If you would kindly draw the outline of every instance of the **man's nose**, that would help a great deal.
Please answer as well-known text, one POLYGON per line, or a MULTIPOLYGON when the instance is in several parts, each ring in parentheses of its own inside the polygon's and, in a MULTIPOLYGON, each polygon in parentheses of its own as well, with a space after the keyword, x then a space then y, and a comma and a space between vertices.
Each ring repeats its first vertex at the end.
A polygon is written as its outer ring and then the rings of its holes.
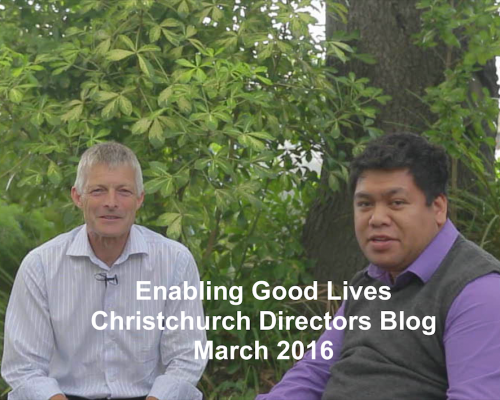
POLYGON ((106 195, 104 206, 110 208, 115 208, 118 206, 117 197, 117 192, 111 188, 106 195))
POLYGON ((385 225, 389 225, 391 221, 388 209, 382 205, 375 205, 375 206, 370 217, 369 223, 370 225, 375 227, 385 225))

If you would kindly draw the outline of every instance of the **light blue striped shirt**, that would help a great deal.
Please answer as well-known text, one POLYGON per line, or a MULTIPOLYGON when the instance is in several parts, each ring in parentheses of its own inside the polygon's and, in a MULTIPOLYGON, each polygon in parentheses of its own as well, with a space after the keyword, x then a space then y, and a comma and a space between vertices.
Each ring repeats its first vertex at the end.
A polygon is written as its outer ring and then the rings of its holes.
POLYGON ((93 314, 98 311, 111 312, 123 317, 140 315, 156 317, 161 311, 165 317, 180 316, 182 310, 187 315, 204 318, 201 300, 137 300, 137 281, 150 281, 152 286, 182 286, 185 280, 190 286, 199 287, 199 276, 195 262, 190 252, 181 244, 166 238, 144 227, 133 225, 125 249, 111 268, 96 257, 89 243, 85 225, 57 237, 30 252, 23 261, 18 272, 7 309, 2 375, 13 389, 9 396, 9 400, 43 400, 60 393, 92 398, 118 398, 150 395, 162 400, 174 400, 201 399, 201 394, 195 387, 206 365, 206 360, 195 359, 194 346, 196 340, 205 345, 207 335, 201 330, 154 330, 137 329, 134 322, 131 330, 110 330, 111 324, 104 330, 96 330, 91 323, 93 314), (117 276, 118 284, 108 283, 95 279, 97 273, 105 273, 110 277, 117 276))

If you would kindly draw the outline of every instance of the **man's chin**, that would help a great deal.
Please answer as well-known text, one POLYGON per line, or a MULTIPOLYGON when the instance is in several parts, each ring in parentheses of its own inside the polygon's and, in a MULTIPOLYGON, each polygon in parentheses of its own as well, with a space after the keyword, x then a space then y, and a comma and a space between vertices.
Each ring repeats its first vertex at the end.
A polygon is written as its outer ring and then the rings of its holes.
POLYGON ((373 264, 382 269, 389 272, 394 271, 399 269, 399 263, 394 260, 394 257, 386 256, 388 257, 367 257, 371 264, 373 264))
POLYGON ((100 238, 104 238, 109 239, 114 238, 118 238, 122 237, 128 233, 128 230, 119 229, 121 230, 113 229, 93 229, 91 233, 93 237, 100 238))

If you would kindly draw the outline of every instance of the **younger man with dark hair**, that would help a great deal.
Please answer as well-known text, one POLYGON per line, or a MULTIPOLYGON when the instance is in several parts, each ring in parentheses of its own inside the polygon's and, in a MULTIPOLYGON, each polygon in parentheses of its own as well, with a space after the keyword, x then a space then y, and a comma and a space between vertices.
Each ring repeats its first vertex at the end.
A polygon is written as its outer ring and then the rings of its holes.
POLYGON ((355 275, 350 284, 355 288, 386 285, 391 288, 390 300, 347 299, 335 315, 344 317, 369 316, 371 329, 363 329, 355 325, 352 330, 327 329, 316 345, 316 354, 309 353, 288 372, 268 395, 257 396, 259 400, 285 400, 419 399, 467 399, 498 400, 500 395, 500 264, 496 259, 460 235, 447 216, 446 184, 448 179, 447 158, 443 150, 412 134, 395 134, 381 137, 371 142, 363 153, 352 162, 350 178, 354 201, 354 220, 356 236, 361 249, 370 262, 368 267, 355 275), (421 321, 427 316, 435 316, 435 332, 426 335, 421 329, 413 330, 406 325, 400 330, 399 319, 414 316, 421 321), (399 326, 391 330, 384 330, 381 315, 387 311, 395 312, 399 326), (330 342, 335 357, 329 360, 322 358, 320 350, 325 340, 330 342))

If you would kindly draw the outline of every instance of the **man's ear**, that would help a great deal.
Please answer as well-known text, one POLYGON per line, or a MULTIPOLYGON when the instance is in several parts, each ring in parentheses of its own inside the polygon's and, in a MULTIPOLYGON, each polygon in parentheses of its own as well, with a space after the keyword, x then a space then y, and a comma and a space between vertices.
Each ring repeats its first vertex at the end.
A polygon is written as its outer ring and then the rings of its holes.
POLYGON ((140 208, 144 200, 145 193, 144 190, 138 198, 138 201, 136 209, 136 211, 140 208))
POLYGON ((81 199, 82 195, 78 193, 77 189, 73 186, 71 190, 71 197, 74 203, 78 208, 82 208, 83 206, 81 199))
POLYGON ((441 227, 445 224, 447 219, 448 205, 448 201, 447 197, 443 194, 439 194, 433 201, 432 206, 435 214, 435 218, 437 223, 439 227, 441 227))

